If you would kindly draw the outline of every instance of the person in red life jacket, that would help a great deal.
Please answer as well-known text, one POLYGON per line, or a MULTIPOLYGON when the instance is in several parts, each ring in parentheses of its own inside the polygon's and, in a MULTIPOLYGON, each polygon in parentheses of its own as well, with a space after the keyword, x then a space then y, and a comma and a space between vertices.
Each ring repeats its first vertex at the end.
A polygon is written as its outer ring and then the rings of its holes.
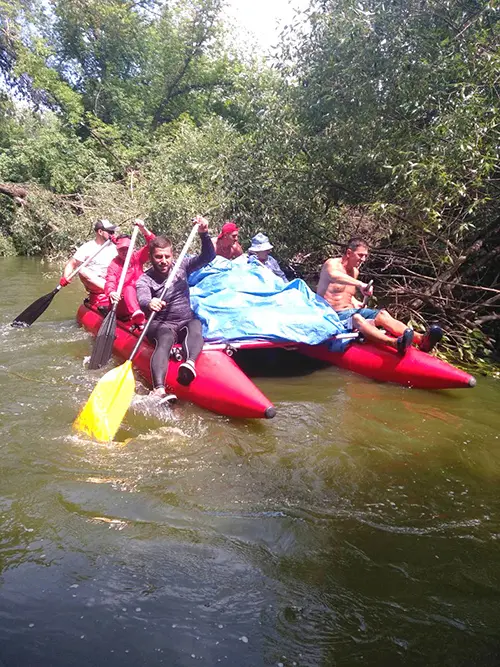
POLYGON ((144 266, 149 260, 149 243, 157 237, 147 229, 142 220, 137 219, 134 224, 138 226, 146 241, 146 245, 133 253, 130 261, 120 299, 117 290, 124 263, 131 240, 130 236, 124 235, 118 237, 116 242, 117 256, 110 263, 107 272, 105 286, 105 293, 112 304, 118 303, 116 313, 117 317, 122 320, 130 320, 132 324, 139 326, 143 325, 146 319, 137 299, 136 285, 144 270, 144 266))
MULTIPOLYGON (((104 292, 106 274, 109 264, 117 255, 115 244, 109 244, 88 264, 78 274, 80 279, 88 293, 88 301, 91 306, 104 306, 108 304, 108 300, 104 292)), ((83 244, 66 264, 60 282, 63 287, 70 283, 68 276, 110 239, 113 240, 116 228, 109 220, 101 219, 96 222, 94 227, 95 235, 94 239, 83 244)))
POLYGON ((239 229, 233 221, 229 221, 224 224, 219 235, 214 242, 216 254, 230 260, 240 257, 243 253, 243 250, 238 241, 238 237, 239 229))

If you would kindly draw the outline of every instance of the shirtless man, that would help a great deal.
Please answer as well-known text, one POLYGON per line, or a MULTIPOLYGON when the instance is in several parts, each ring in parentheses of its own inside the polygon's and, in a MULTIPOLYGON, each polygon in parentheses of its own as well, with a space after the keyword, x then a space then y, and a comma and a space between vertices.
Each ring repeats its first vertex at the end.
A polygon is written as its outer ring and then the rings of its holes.
POLYGON ((357 288, 363 296, 370 297, 373 293, 373 287, 358 279, 360 265, 368 258, 369 250, 367 242, 360 237, 349 239, 342 257, 327 259, 322 268, 317 293, 324 298, 337 313, 347 329, 359 330, 367 340, 386 344, 396 349, 400 356, 404 355, 413 342, 419 345, 421 350, 429 352, 441 338, 443 333, 440 327, 432 325, 425 335, 416 332, 391 316, 385 309, 380 310, 363 307, 363 303, 355 297, 357 288), (395 339, 376 328, 380 327, 394 335, 395 339))
POLYGON ((242 248, 238 241, 239 229, 233 221, 229 221, 224 224, 219 235, 213 240, 215 248, 216 255, 224 257, 225 259, 232 260, 238 258, 243 254, 242 248))

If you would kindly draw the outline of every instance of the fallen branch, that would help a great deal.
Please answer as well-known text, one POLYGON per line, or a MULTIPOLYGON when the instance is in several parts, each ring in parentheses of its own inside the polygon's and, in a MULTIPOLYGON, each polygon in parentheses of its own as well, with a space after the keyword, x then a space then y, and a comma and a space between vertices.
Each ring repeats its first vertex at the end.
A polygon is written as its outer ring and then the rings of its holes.
POLYGON ((0 183, 0 192, 9 196, 15 199, 23 200, 27 197, 28 193, 27 189, 21 186, 15 184, 9 183, 0 183))
POLYGON ((485 323, 487 322, 500 320, 500 313, 494 313, 496 314, 491 314, 480 318, 475 320, 474 323, 476 326, 480 326, 485 323))
MULTIPOLYGON (((500 294, 500 290, 488 287, 482 286, 478 286, 452 281, 448 281, 444 279, 440 278, 435 278, 423 275, 412 271, 406 267, 402 266, 401 268, 406 271, 410 274, 416 277, 420 278, 424 280, 442 284, 446 285, 457 286, 465 288, 474 290, 492 292, 496 294, 500 294)), ((404 276, 389 276, 392 277, 399 277, 403 278, 404 276)))

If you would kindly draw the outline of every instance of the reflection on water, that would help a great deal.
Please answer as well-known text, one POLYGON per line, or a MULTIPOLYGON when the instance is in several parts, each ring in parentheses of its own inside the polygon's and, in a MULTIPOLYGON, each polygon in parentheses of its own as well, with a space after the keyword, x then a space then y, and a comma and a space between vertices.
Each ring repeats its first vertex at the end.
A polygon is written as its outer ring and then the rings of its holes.
POLYGON ((10 666, 125 665, 302 665, 498 665, 500 660, 498 544, 500 539, 498 487, 500 479, 498 384, 484 378, 473 391, 425 392, 378 384, 332 368, 297 377, 259 379, 259 385, 280 410, 270 422, 236 422, 185 404, 159 414, 140 397, 112 445, 101 446, 71 434, 71 422, 103 371, 85 371, 82 358, 89 353, 89 338, 72 323, 80 291, 75 284, 59 294, 48 311, 31 329, 13 330, 7 325, 20 310, 57 283, 57 271, 32 261, 13 259, 0 262, 5 301, 0 321, 0 443, 2 457, 0 559, 1 578, 0 663, 10 666))

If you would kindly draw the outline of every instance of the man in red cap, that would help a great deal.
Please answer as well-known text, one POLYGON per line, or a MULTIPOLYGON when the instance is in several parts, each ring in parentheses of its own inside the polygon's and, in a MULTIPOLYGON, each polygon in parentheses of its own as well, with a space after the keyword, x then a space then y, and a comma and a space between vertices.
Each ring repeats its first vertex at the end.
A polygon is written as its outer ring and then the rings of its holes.
POLYGON ((215 248, 216 254, 230 260, 240 257, 243 253, 242 248, 238 241, 238 235, 239 229, 233 221, 228 221, 223 226, 220 233, 217 238, 215 244, 215 248))
POLYGON ((107 272, 105 286, 105 293, 113 305, 118 302, 116 314, 119 319, 130 320, 132 324, 140 326, 145 322, 146 318, 138 303, 136 289, 136 284, 143 272, 144 265, 149 259, 149 242, 156 238, 154 234, 147 229, 142 220, 137 219, 134 224, 138 226, 146 241, 146 245, 139 250, 135 251, 132 255, 123 286, 121 297, 117 294, 117 289, 124 263, 131 240, 130 236, 124 235, 119 236, 116 242, 117 257, 110 263, 107 272))

